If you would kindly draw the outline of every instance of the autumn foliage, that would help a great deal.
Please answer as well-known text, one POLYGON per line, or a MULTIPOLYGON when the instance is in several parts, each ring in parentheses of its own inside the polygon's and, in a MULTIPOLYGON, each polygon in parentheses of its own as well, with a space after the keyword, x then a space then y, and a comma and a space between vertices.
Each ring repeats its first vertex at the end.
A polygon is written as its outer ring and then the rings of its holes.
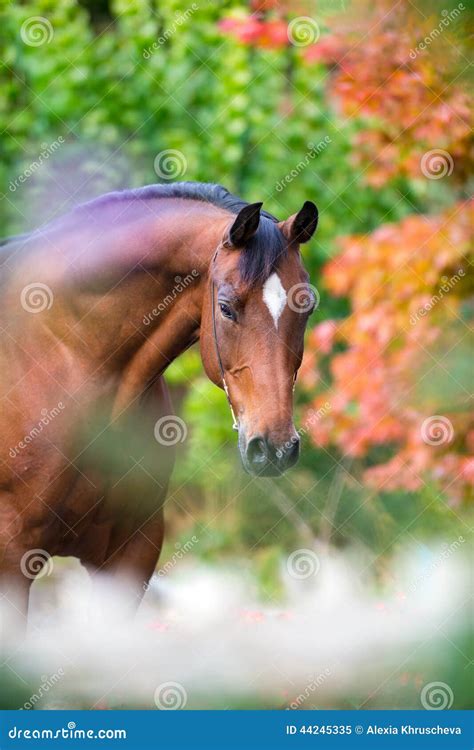
POLYGON ((429 475, 458 498, 465 485, 474 482, 474 459, 470 457, 474 443, 474 421, 471 416, 468 390, 456 370, 456 353, 463 352, 469 356, 467 323, 463 320, 463 304, 469 292, 469 265, 467 257, 473 216, 466 203, 459 203, 438 217, 410 216, 399 224, 383 225, 370 235, 344 238, 341 242, 343 252, 325 267, 323 281, 329 292, 350 297, 352 312, 347 318, 336 321, 327 320, 315 327, 309 336, 309 355, 315 365, 328 356, 331 382, 314 401, 312 408, 320 409, 327 401, 331 407, 309 430, 318 445, 336 444, 346 455, 362 458, 375 446, 391 446, 393 455, 389 460, 364 471, 366 481, 380 489, 388 490, 402 487, 412 490, 420 489, 429 475), (448 381, 448 387, 440 394, 437 380, 448 381))
POLYGON ((410 2, 391 4, 380 2, 365 11, 357 4, 361 15, 332 19, 333 32, 304 51, 309 62, 321 61, 335 67, 331 81, 331 94, 345 117, 362 119, 363 127, 355 140, 354 162, 364 168, 365 178, 375 186, 383 185, 387 180, 399 176, 422 178, 420 163, 425 152, 434 147, 447 150, 457 166, 452 178, 462 183, 474 156, 471 136, 472 128, 468 93, 465 80, 467 59, 460 39, 453 37, 453 24, 463 22, 461 8, 427 15, 418 12, 410 2))
MULTIPOLYGON (((309 67, 326 65, 327 91, 338 117, 355 122, 353 160, 356 177, 375 188, 396 180, 403 191, 413 190, 420 200, 412 215, 397 223, 382 224, 373 233, 339 238, 340 253, 323 268, 322 284, 331 295, 349 299, 351 311, 347 318, 323 321, 310 332, 301 378, 313 400, 307 410, 307 429, 316 445, 337 447, 343 454, 360 460, 363 481, 379 490, 418 490, 429 483, 444 490, 453 501, 460 501, 474 484, 474 423, 465 370, 471 356, 468 298, 471 294, 469 251, 472 206, 466 199, 466 180, 472 166, 473 152, 462 40, 452 37, 462 10, 421 13, 406 1, 398 4, 360 2, 352 12, 318 21, 327 32, 314 42, 297 50, 309 67), (440 209, 432 210, 434 190, 440 209)), ((282 8, 254 15, 223 28, 238 35, 243 43, 277 47, 283 43, 283 28, 291 16, 282 8)))

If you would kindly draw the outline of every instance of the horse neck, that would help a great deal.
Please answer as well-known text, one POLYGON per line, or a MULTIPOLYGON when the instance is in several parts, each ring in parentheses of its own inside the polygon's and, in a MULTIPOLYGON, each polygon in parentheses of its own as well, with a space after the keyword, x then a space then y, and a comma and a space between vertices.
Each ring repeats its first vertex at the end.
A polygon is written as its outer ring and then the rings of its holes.
MULTIPOLYGON (((96 330, 101 330, 99 348, 93 355, 107 374, 119 374, 118 408, 130 401, 150 379, 164 371, 170 362, 199 338, 204 295, 208 293, 208 267, 231 216, 216 207, 195 202, 176 200, 173 207, 170 201, 163 201, 160 212, 154 212, 122 227, 114 227, 111 241, 106 244, 101 263, 105 257, 107 267, 119 268, 122 276, 116 284, 114 275, 108 283, 113 287, 97 299, 88 292, 87 284, 89 277, 87 266, 81 270, 78 279, 76 308, 84 312, 79 338, 85 341, 97 340, 96 330)), ((97 276, 107 280, 107 268, 97 276)), ((93 260, 93 268, 98 262, 93 260)))

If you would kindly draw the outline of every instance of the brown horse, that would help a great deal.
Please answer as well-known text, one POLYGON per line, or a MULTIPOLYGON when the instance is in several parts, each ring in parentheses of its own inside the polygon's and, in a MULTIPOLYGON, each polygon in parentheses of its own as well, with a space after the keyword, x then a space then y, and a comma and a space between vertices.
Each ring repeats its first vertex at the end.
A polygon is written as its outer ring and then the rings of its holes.
POLYGON ((2 591, 8 605, 26 613, 30 583, 54 555, 76 555, 88 568, 132 578, 138 600, 158 561, 163 537, 163 505, 173 464, 173 432, 186 427, 173 414, 162 375, 171 361, 199 339, 203 365, 211 381, 225 389, 239 435, 239 448, 245 470, 253 474, 280 475, 298 459, 298 438, 292 422, 292 389, 302 357, 305 323, 315 303, 299 253, 299 244, 309 240, 317 227, 317 206, 307 201, 300 212, 281 223, 261 209, 261 203, 249 205, 219 186, 199 183, 177 183, 109 194, 83 205, 32 234, 6 240, 0 250, 2 324, 0 330, 1 372, 0 551, 2 591))

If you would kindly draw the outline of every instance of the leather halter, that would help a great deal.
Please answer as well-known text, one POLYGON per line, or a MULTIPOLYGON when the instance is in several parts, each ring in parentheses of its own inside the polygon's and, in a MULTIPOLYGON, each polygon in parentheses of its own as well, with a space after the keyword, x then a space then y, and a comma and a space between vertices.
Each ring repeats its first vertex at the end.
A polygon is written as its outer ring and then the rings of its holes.
MULTIPOLYGON (((233 430, 238 431, 238 424, 230 397, 229 390, 226 382, 224 369, 219 348, 217 334, 217 328, 215 306, 215 285, 211 274, 211 300, 212 320, 213 336, 215 349, 224 391, 227 399, 233 422, 232 427, 233 430)), ((214 265, 220 246, 218 246, 211 261, 211 267, 214 265)))

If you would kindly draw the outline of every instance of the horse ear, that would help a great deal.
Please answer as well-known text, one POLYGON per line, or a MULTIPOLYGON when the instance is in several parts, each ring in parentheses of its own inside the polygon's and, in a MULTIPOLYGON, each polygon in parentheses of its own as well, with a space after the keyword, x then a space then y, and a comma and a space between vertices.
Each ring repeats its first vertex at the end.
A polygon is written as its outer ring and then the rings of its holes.
POLYGON ((240 248, 244 247, 257 231, 260 219, 260 212, 263 202, 250 204, 241 209, 230 229, 228 235, 230 244, 236 248, 240 248))
POLYGON ((307 242, 311 239, 317 228, 319 215, 316 205, 310 201, 306 201, 300 211, 292 216, 287 220, 279 225, 281 230, 290 243, 294 242, 299 244, 307 242))

